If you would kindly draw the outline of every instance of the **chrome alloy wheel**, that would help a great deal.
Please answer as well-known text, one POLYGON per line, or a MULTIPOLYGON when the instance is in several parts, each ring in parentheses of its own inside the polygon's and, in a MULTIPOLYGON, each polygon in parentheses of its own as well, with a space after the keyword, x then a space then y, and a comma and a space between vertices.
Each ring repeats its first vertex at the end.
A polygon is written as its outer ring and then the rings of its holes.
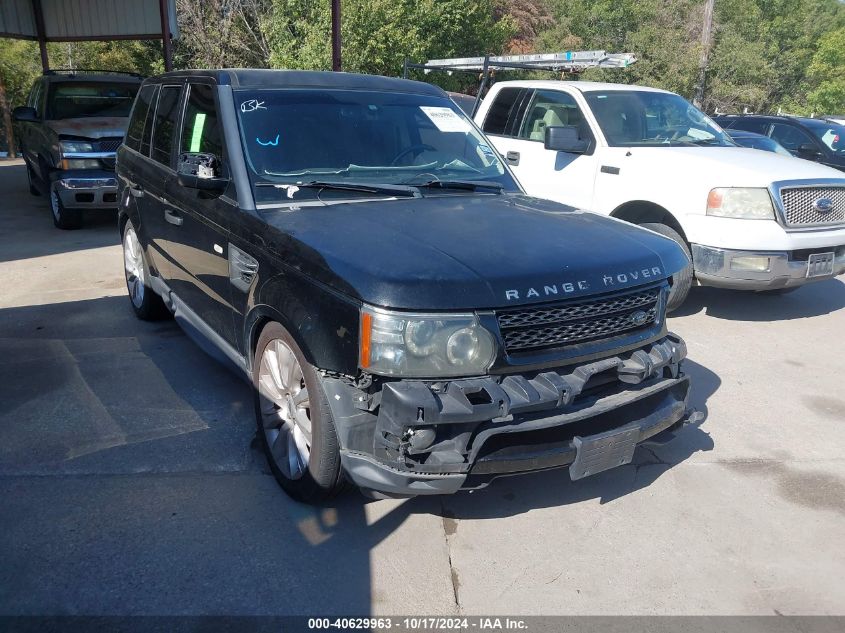
POLYGON ((142 249, 139 241, 134 229, 130 226, 125 232, 123 245, 125 272, 128 289, 131 301, 135 307, 140 309, 144 301, 145 283, 142 249))
POLYGON ((60 220, 60 201, 58 193, 56 189, 52 187, 50 194, 50 202, 51 210, 56 221, 59 222, 60 220))
POLYGON ((312 442, 312 429, 309 396, 301 366, 292 349, 283 340, 275 339, 269 342, 264 351, 259 365, 259 392, 261 416, 267 445, 277 466, 284 476, 291 480, 300 479, 308 467, 312 442))

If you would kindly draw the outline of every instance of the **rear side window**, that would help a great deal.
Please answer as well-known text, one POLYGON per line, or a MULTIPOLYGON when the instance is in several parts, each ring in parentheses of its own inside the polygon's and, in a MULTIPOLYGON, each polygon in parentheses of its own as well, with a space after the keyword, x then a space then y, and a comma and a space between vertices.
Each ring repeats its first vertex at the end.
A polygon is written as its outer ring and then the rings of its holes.
POLYGON ((178 116, 181 87, 177 86, 165 86, 161 88, 156 112, 153 139, 152 158, 163 165, 171 166, 171 153, 176 129, 178 122, 178 116))
POLYGON ((497 94, 486 115, 483 127, 485 133, 501 135, 505 135, 508 122, 522 92, 521 88, 502 88, 497 94))
POLYGON ((214 99, 214 89, 211 85, 203 84, 190 84, 181 138, 180 152, 195 152, 210 153, 222 159, 222 142, 220 126, 214 99))
POLYGON ((149 111, 155 94, 155 85, 148 85, 143 87, 140 91, 134 106, 127 131, 125 143, 129 148, 140 152, 149 111))
POLYGON ((771 133, 771 137, 791 152, 797 152, 802 145, 807 144, 815 146, 809 135, 802 130, 792 125, 778 123, 774 125, 771 133))
MULTIPOLYGON (((730 126, 732 128, 756 133, 766 135, 770 124, 764 120, 742 118, 734 120, 730 126)), ((722 127, 728 127, 727 125, 722 127)))

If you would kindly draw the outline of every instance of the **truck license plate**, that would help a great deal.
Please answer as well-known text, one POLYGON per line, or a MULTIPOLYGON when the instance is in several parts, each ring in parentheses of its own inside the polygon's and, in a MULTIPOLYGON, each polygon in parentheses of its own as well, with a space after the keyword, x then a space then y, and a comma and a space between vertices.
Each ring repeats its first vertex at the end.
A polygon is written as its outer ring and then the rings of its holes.
POLYGON ((833 275, 835 252, 822 253, 810 254, 808 261, 807 278, 833 275))
POLYGON ((640 432, 639 426, 629 428, 612 430, 607 432, 587 437, 575 437, 573 441, 577 450, 576 458, 569 469, 571 479, 575 480, 631 462, 640 432))

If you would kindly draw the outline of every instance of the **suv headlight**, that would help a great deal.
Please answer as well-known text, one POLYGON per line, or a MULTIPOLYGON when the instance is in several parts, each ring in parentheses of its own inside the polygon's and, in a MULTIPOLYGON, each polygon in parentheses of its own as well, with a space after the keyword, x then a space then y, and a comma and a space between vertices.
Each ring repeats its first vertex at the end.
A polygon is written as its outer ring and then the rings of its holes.
POLYGON ((708 194, 706 214, 712 216, 748 219, 774 219, 774 209, 769 191, 764 188, 715 188, 708 194))
POLYGON ((495 357, 495 342, 489 331, 482 327, 475 314, 427 314, 396 312, 364 306, 361 312, 361 324, 359 361, 361 368, 380 375, 435 378, 478 375, 486 372, 495 357))
POLYGON ((92 142, 76 140, 61 140, 59 143, 61 152, 62 154, 85 153, 93 152, 93 147, 92 142))

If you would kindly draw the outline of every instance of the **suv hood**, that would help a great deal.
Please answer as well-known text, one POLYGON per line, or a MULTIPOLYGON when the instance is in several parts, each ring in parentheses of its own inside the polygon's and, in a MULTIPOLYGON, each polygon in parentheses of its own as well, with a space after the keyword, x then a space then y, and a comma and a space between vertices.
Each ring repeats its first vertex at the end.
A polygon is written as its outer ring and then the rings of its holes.
POLYGON ((377 306, 420 310, 477 309, 538 303, 609 292, 663 279, 689 264, 685 254, 673 241, 647 230, 617 220, 519 194, 485 195, 458 194, 409 199, 350 202, 320 206, 285 207, 261 212, 267 222, 288 234, 270 246, 291 266, 345 294, 377 306))
POLYGON ((825 178, 842 178, 842 172, 814 162, 755 149, 735 147, 641 147, 621 148, 637 159, 631 163, 642 166, 643 171, 673 179, 695 180, 700 183, 704 174, 709 187, 767 187, 773 182, 787 180, 825 178))
POLYGON ((79 118, 45 121, 45 124, 59 136, 74 136, 95 139, 113 137, 123 137, 128 126, 128 117, 84 117, 79 118))

